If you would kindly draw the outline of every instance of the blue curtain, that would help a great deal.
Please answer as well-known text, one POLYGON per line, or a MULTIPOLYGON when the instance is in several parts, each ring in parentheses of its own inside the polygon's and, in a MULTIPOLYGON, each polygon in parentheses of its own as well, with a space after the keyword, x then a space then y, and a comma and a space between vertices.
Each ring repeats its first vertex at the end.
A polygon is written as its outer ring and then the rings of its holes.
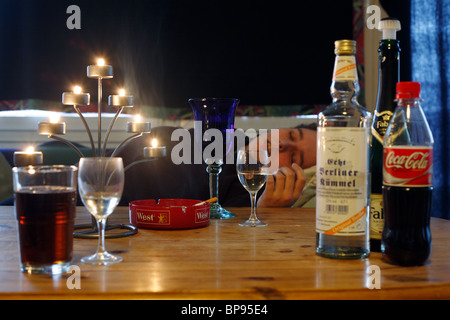
POLYGON ((450 157, 449 142, 450 124, 449 120, 450 100, 450 1, 442 0, 425 1, 421 0, 411 0, 411 22, 410 26, 411 56, 411 69, 412 81, 421 82, 422 90, 421 96, 423 100, 422 106, 432 131, 435 142, 434 149, 434 174, 433 209, 432 216, 450 219, 449 200, 450 196, 449 179, 450 181, 449 166, 450 157))

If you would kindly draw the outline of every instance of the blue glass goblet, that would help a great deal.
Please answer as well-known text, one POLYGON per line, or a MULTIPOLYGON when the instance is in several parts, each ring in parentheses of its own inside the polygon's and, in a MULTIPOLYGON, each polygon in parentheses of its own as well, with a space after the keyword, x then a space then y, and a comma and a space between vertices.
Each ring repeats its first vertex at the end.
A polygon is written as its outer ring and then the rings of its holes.
POLYGON ((219 203, 218 191, 219 189, 219 175, 222 170, 223 159, 230 150, 232 146, 234 127, 235 113, 239 100, 230 98, 200 98, 198 99, 189 99, 189 103, 192 107, 196 123, 201 121, 202 129, 202 151, 216 141, 211 138, 217 139, 214 133, 220 132, 222 135, 222 152, 217 152, 212 156, 205 159, 206 164, 208 165, 206 170, 209 174, 209 180, 210 198, 217 197, 217 202, 210 205, 210 219, 227 219, 235 216, 223 208, 219 203))

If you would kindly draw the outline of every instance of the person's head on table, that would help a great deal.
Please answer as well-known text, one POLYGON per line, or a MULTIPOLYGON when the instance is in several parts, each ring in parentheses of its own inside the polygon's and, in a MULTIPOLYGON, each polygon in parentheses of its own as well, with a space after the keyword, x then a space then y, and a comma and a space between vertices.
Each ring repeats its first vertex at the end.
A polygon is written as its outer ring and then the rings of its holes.
MULTIPOLYGON (((208 181, 203 164, 193 166, 195 158, 192 158, 190 163, 176 164, 172 161, 172 156, 180 156, 185 154, 180 151, 180 145, 186 141, 172 138, 174 131, 181 128, 173 127, 159 127, 152 129, 152 134, 135 140, 121 150, 119 156, 124 157, 124 163, 128 165, 137 160, 142 160, 142 149, 150 144, 155 137, 159 144, 166 146, 168 158, 133 166, 127 173, 126 186, 122 203, 126 204, 130 201, 157 197, 158 198, 206 198, 209 194, 208 181), (191 183, 191 187, 179 183, 179 179, 185 179, 191 183), (154 183, 156 176, 156 182, 164 179, 165 183, 154 183), (151 179, 144 179, 147 174, 151 175, 151 179), (172 183, 171 187, 167 187, 167 183, 172 183), (200 194, 204 188, 205 194, 200 194), (174 147, 178 149, 173 153, 174 147), (199 182, 199 174, 202 179, 199 182)), ((303 169, 307 169, 315 166, 316 148, 316 125, 278 129, 279 160, 278 169, 274 175, 269 177, 265 189, 261 191, 258 202, 259 207, 287 207, 294 204, 304 190, 306 179, 303 169)), ((223 193, 220 201, 235 206, 240 206, 248 202, 248 194, 243 194, 242 199, 237 196, 241 190, 245 191, 237 178, 234 163, 228 165, 225 161, 220 179, 220 189, 223 193)), ((272 144, 272 135, 270 130, 265 134, 259 135, 259 139, 267 139, 268 145, 272 144)), ((193 128, 190 132, 191 142, 187 144, 190 148, 194 148, 194 133, 193 128)), ((253 147, 254 140, 244 143, 249 147, 253 147)))
MULTIPOLYGON (((258 201, 258 207, 284 207, 293 205, 297 200, 305 187, 306 179, 303 169, 307 169, 316 165, 316 126, 314 125, 300 126, 293 128, 282 128, 278 129, 278 159, 271 159, 271 161, 276 161, 278 169, 274 174, 268 176, 266 186, 258 201)), ((274 131, 270 131, 262 134, 250 141, 248 148, 256 149, 259 148, 258 141, 267 141, 267 148, 270 155, 271 149, 273 145, 277 145, 271 140, 277 137, 274 131)))

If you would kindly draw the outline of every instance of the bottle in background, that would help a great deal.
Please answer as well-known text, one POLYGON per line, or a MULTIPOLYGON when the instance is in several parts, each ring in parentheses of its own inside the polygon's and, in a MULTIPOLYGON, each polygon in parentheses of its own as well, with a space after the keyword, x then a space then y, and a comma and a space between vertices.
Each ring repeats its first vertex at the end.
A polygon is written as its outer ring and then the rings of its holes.
POLYGON ((383 145, 383 139, 396 105, 395 101, 396 85, 399 80, 400 54, 400 49, 399 40, 396 40, 396 32, 401 29, 400 22, 394 18, 384 18, 379 23, 378 28, 382 33, 382 39, 379 43, 379 60, 378 91, 376 104, 371 131, 371 151, 370 155, 371 175, 371 192, 370 223, 370 250, 380 252, 381 238, 384 225, 384 216, 382 196, 382 191, 383 145))
POLYGON ((398 103, 383 140, 383 195, 385 222, 382 238, 381 247, 383 259, 390 263, 405 266, 422 265, 426 263, 431 252, 431 242, 430 219, 433 184, 432 180, 433 156, 433 139, 432 134, 420 104, 420 82, 398 82, 397 87, 397 95, 398 103))
POLYGON ((316 224, 316 253, 325 257, 339 259, 360 259, 368 256, 370 252, 369 243, 369 139, 371 119, 371 113, 357 102, 359 87, 356 64, 356 41, 350 40, 340 40, 335 42, 335 52, 336 56, 331 89, 332 103, 318 115, 317 149, 316 224))

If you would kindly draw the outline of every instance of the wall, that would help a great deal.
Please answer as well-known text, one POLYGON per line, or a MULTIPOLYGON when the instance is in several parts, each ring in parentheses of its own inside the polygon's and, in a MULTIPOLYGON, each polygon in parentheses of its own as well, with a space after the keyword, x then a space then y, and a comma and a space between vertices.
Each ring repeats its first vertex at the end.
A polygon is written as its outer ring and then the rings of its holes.
MULTIPOLYGON (((45 136, 38 135, 37 130, 39 121, 48 122, 50 116, 54 112, 38 110, 23 110, 21 111, 4 111, 0 112, 0 148, 7 148, 24 149, 31 145, 35 146, 52 140, 45 136)), ((310 123, 316 121, 316 115, 307 115, 309 116, 289 117, 236 117, 235 124, 235 128, 242 128, 244 131, 250 128, 259 129, 270 129, 296 126, 302 123, 310 123)), ((90 146, 90 141, 83 124, 76 113, 57 113, 61 116, 60 121, 66 123, 66 135, 60 137, 88 147, 90 146)), ((127 122, 133 122, 133 115, 120 115, 114 126, 107 145, 110 148, 114 148, 121 142, 133 134, 126 132, 127 122)), ((175 126, 189 129, 194 127, 194 120, 172 120, 157 118, 142 118, 143 122, 150 122, 152 127, 163 126, 175 126)), ((92 131, 92 134, 95 146, 97 146, 98 135, 98 120, 97 113, 89 113, 84 115, 87 122, 92 131)), ((104 136, 110 124, 114 114, 105 112, 102 116, 102 136, 104 136)))

